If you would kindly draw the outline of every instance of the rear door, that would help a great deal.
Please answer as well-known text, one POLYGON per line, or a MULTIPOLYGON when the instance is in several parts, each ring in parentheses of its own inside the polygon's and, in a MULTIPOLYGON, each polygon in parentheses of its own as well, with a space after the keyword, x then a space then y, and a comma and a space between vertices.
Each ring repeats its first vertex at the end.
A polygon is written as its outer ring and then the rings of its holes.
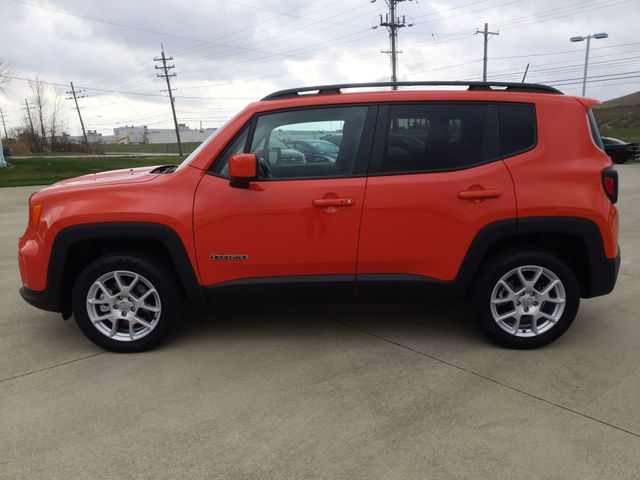
POLYGON ((499 105, 487 103, 426 103, 392 104, 381 109, 368 182, 362 221, 358 261, 358 277, 359 289, 397 281, 454 280, 471 242, 480 229, 493 222, 516 218, 516 206, 512 179, 500 155, 499 120, 499 105))

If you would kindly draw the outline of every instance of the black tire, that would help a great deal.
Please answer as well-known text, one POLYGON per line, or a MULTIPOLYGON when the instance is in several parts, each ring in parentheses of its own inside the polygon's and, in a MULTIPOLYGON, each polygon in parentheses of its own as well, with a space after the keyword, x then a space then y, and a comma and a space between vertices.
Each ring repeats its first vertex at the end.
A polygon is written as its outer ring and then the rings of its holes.
MULTIPOLYGON (((542 250, 527 249, 525 250, 511 250, 490 258, 484 265, 479 273, 474 286, 473 299, 474 307, 479 325, 488 337, 498 344, 509 348, 522 349, 530 349, 544 346, 560 337, 571 325, 579 308, 580 298, 579 285, 571 268, 556 256, 542 250), (494 318, 492 311, 492 295, 500 279, 514 269, 526 266, 537 266, 542 267, 553 274, 559 279, 564 290, 565 298, 564 309, 561 314, 558 309, 559 318, 549 329, 534 336, 518 336, 503 329, 494 318)), ((540 309, 555 308, 551 302, 545 307, 541 301, 539 307, 530 307, 540 309)), ((533 280, 533 271, 531 277, 526 280, 533 280)), ((512 304, 514 309, 520 308, 512 304)), ((529 321, 531 326, 532 320, 524 320, 529 321)), ((510 310, 509 305, 505 309, 510 310)))
MULTIPOLYGON (((107 254, 98 258, 85 267, 77 278, 72 292, 72 306, 74 317, 79 327, 88 339, 100 347, 115 352, 139 352, 151 349, 160 344, 167 336, 172 325, 179 317, 182 298, 180 286, 177 282, 173 273, 159 260, 142 254, 125 252, 107 254), (158 316, 154 328, 147 334, 141 338, 127 341, 111 338, 100 331, 90 320, 87 305, 87 296, 92 285, 101 277, 115 271, 127 271, 140 275, 150 283, 157 292, 161 307, 160 314, 151 314, 154 320, 158 316)), ((122 322, 122 329, 129 323, 122 322)))

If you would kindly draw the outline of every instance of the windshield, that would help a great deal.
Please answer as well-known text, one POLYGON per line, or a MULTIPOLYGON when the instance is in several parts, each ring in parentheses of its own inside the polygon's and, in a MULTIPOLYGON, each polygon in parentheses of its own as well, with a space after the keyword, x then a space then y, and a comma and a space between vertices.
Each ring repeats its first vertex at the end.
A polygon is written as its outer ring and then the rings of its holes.
POLYGON ((339 151, 338 147, 334 144, 326 141, 313 141, 308 143, 314 148, 314 150, 320 153, 333 154, 337 154, 339 151))
POLYGON ((180 163, 176 170, 180 170, 185 166, 203 150, 218 134, 224 130, 227 126, 235 117, 233 117, 228 120, 222 125, 218 128, 205 140, 189 155, 180 163))
POLYGON ((282 149, 288 149, 289 147, 283 143, 281 139, 280 139, 274 135, 274 136, 271 137, 270 142, 270 146, 273 146, 282 149))

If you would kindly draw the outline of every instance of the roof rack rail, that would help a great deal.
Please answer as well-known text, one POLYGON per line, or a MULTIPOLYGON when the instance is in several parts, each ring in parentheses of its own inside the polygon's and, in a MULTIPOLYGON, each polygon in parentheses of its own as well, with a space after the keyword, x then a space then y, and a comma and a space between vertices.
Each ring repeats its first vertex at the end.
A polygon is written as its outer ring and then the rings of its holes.
POLYGON ((553 87, 541 84, 504 82, 456 81, 410 81, 390 82, 385 82, 357 83, 313 86, 281 90, 270 94, 261 99, 264 101, 298 96, 304 92, 318 92, 315 94, 340 94, 342 89, 351 88, 382 87, 431 86, 467 86, 468 90, 485 91, 497 90, 491 87, 499 87, 499 91, 503 90, 507 91, 518 92, 562 94, 562 92, 553 87))

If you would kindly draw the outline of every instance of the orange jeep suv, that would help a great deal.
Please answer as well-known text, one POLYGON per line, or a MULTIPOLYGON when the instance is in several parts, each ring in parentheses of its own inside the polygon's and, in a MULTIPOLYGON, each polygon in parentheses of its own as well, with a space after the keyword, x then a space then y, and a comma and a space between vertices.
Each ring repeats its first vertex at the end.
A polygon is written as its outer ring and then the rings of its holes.
POLYGON ((21 296, 36 307, 72 316, 89 339, 108 350, 130 352, 148 349, 160 343, 179 316, 182 300, 201 302, 319 299, 327 303, 346 298, 366 298, 374 302, 413 301, 434 297, 471 298, 481 328, 497 343, 518 349, 543 346, 562 335, 574 320, 581 299, 603 295, 613 290, 619 267, 617 195, 618 176, 604 150, 591 109, 598 101, 566 95, 545 85, 471 82, 384 82, 300 88, 276 92, 248 106, 222 127, 179 165, 97 173, 59 182, 30 196, 29 224, 19 243, 19 261, 23 284, 21 296), (328 154, 296 149, 305 143, 327 148, 328 154), (339 146, 317 142, 326 135, 340 136, 339 146))

